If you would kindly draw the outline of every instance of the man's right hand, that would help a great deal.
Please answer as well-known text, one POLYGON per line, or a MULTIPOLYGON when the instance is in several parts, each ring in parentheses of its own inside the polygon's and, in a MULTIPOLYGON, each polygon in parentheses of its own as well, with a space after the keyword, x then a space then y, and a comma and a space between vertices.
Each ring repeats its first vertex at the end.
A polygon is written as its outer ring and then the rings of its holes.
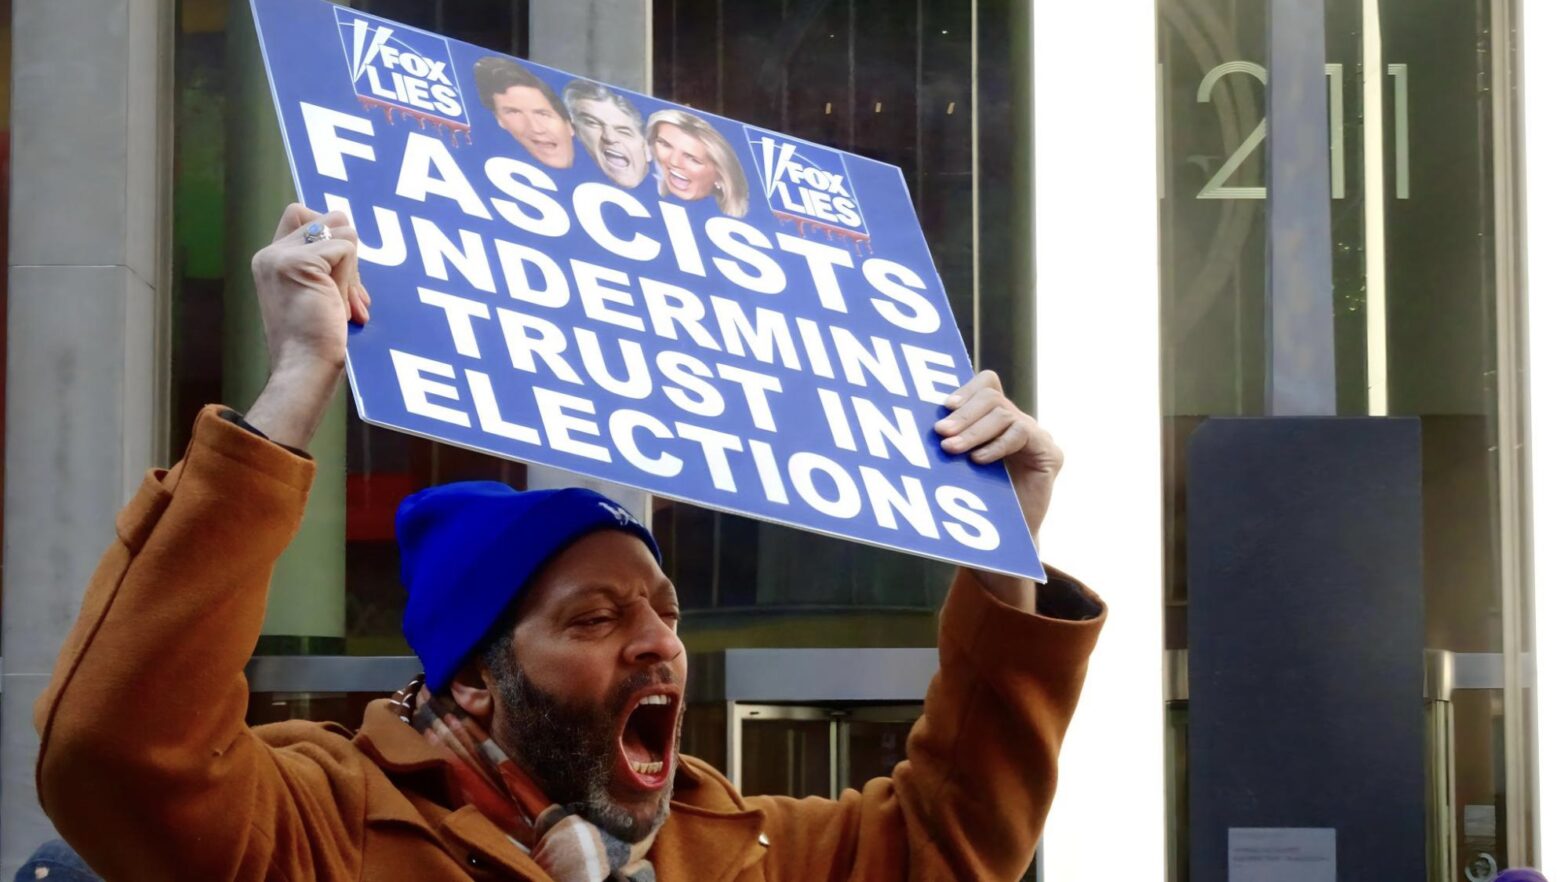
POLYGON ((252 267, 269 357, 269 382, 246 416, 248 421, 277 442, 300 448, 306 447, 328 406, 346 363, 347 322, 365 323, 369 318, 370 296, 358 278, 357 236, 345 215, 338 211, 323 215, 295 203, 284 211, 273 242, 254 256, 252 267), (319 222, 331 231, 331 238, 311 243, 305 241, 306 227, 319 222))
POLYGON ((272 371, 308 360, 340 370, 346 359, 346 322, 350 320, 363 324, 368 318, 369 298, 358 278, 357 236, 344 213, 334 212, 322 215, 296 202, 284 211, 272 244, 257 252, 251 262, 272 371), (318 222, 331 232, 331 238, 311 243, 305 241, 306 227, 318 222))

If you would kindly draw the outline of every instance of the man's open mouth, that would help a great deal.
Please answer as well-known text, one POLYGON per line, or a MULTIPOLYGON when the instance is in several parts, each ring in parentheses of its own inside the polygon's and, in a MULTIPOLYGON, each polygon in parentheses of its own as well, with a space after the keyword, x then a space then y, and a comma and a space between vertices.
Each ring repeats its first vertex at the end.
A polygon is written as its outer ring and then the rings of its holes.
POLYGON ((558 145, 558 141, 551 139, 535 138, 531 138, 530 142, 536 148, 542 151, 550 151, 556 149, 558 145))
POLYGON ((673 768, 681 697, 669 687, 655 687, 640 692, 631 699, 624 714, 620 741, 623 771, 629 783, 639 790, 658 790, 663 786, 673 768))
POLYGON ((630 167, 630 160, 628 156, 618 150, 608 147, 601 148, 601 154, 607 164, 622 169, 630 167))

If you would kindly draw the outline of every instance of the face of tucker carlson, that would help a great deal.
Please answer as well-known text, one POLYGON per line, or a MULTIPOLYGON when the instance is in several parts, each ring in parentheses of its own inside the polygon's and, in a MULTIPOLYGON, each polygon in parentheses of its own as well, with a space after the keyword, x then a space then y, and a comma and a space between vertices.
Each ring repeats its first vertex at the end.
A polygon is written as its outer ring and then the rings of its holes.
POLYGON ((581 538, 558 554, 536 575, 518 608, 509 643, 502 641, 481 659, 481 676, 492 698, 491 733, 534 777, 548 797, 627 841, 640 841, 667 818, 686 686, 687 658, 677 632, 679 609, 676 591, 645 544, 631 534, 602 529, 581 538))
POLYGON ((540 163, 552 168, 564 169, 572 166, 574 155, 573 129, 569 120, 562 116, 548 96, 539 89, 524 85, 515 85, 492 96, 497 123, 508 132, 540 163))

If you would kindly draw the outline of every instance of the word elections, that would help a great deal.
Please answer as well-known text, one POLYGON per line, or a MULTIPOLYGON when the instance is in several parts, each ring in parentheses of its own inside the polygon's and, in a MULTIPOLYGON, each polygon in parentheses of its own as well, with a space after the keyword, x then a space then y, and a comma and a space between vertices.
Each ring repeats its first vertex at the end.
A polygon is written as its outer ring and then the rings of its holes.
MULTIPOLYGON (((714 294, 575 258, 563 262, 527 244, 456 229, 456 237, 427 220, 372 205, 374 235, 366 226, 359 254, 364 262, 396 267, 410 260, 410 239, 426 278, 449 284, 416 286, 417 299, 445 322, 455 354, 479 366, 501 363, 484 352, 481 339, 501 339, 510 368, 533 376, 526 393, 504 400, 491 376, 482 370, 396 349, 389 352, 405 408, 411 414, 602 463, 623 462, 654 478, 672 479, 700 461, 714 490, 737 494, 741 479, 781 507, 797 499, 831 518, 854 519, 868 507, 880 526, 938 539, 944 534, 968 547, 992 551, 1001 541, 979 495, 953 484, 931 487, 900 469, 930 470, 927 434, 910 407, 878 405, 872 396, 942 404, 959 384, 955 359, 945 352, 714 294), (817 450, 788 451, 779 413, 786 372, 867 389, 865 397, 816 386, 813 395, 834 447, 888 462, 887 466, 850 468, 817 450), (564 389, 599 389, 628 403, 659 401, 663 419, 637 407, 617 407, 564 389), (508 294, 512 308, 451 292, 463 284, 473 292, 508 294), (583 319, 561 311, 575 303, 583 319)), ((420 204, 443 198, 480 221, 500 220, 533 237, 557 238, 577 226, 606 253, 634 263, 647 263, 669 250, 680 273, 707 278, 710 268, 737 288, 769 296, 783 293, 789 273, 771 253, 790 257, 795 277, 810 275, 817 302, 827 315, 852 311, 839 273, 857 269, 848 251, 780 232, 773 238, 740 220, 716 215, 703 225, 704 248, 684 207, 661 201, 657 222, 649 208, 619 188, 594 182, 580 183, 570 195, 570 214, 546 172, 512 157, 491 157, 484 165, 485 182, 497 193, 485 202, 440 139, 409 132, 393 195, 420 204)), ((941 329, 941 317, 915 271, 889 260, 870 257, 857 267, 873 311, 891 327, 923 336, 941 329)), ((316 171, 327 178, 349 180, 347 158, 375 162, 373 145, 344 134, 374 135, 370 120, 302 103, 316 171)), ((354 215, 349 200, 329 193, 325 207, 354 215)))

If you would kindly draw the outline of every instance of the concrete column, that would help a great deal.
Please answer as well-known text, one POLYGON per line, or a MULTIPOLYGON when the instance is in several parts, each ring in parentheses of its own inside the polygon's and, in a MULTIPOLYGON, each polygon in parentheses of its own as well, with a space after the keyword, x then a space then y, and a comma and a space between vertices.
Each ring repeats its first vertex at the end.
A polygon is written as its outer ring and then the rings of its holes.
MULTIPOLYGON (((284 206, 297 200, 248 0, 230 0, 228 19, 226 145, 225 159, 226 225, 223 393, 227 405, 242 409, 249 406, 267 380, 268 360, 250 268, 251 255, 271 241, 284 206)), ((276 564, 258 654, 341 654, 344 650, 346 593, 345 573, 347 390, 341 388, 309 447, 318 469, 300 532, 276 564)))
MULTIPOLYGON (((651 42, 652 10, 649 0, 533 0, 529 6, 530 60, 613 85, 646 93, 651 87, 651 42)), ((651 497, 648 493, 554 468, 532 465, 528 468, 528 487, 538 489, 574 486, 588 487, 609 496, 646 523, 651 523, 651 497)))
POLYGON ((529 60, 594 79, 612 85, 645 93, 651 89, 651 69, 652 13, 651 0, 534 0, 529 5, 529 60))
POLYGON ((37 844, 56 835, 37 805, 33 769, 38 748, 31 711, 78 611, 86 582, 113 533, 114 515, 138 485, 145 469, 165 457, 166 411, 166 202, 171 154, 167 125, 174 36, 172 0, 53 0, 13 5, 12 169, 4 506, 4 674, 0 705, 0 877, 9 879, 37 844))

